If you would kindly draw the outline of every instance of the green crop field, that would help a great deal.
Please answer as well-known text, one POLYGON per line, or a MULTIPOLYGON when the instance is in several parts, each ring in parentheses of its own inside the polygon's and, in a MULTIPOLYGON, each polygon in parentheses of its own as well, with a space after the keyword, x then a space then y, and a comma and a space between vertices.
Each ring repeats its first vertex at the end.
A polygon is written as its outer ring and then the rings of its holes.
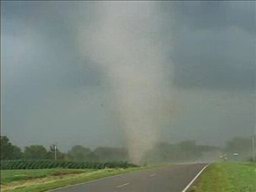
POLYGON ((194 187, 192 187, 191 192, 256 192, 256 164, 242 163, 217 163, 219 164, 214 164, 208 167, 202 174, 199 178, 194 187))
POLYGON ((40 192, 65 186, 89 181, 100 178, 119 174, 140 169, 140 168, 135 165, 125 162, 79 162, 63 161, 41 160, 6 160, 1 162, 1 191, 26 192, 28 191, 33 192, 40 192))
POLYGON ((108 162, 84 162, 64 161, 44 160, 1 160, 1 170, 20 169, 46 169, 57 168, 78 169, 94 169, 115 168, 121 168, 136 167, 136 165, 124 161, 108 162))
POLYGON ((1 191, 6 192, 41 192, 69 185, 73 185, 76 184, 90 181, 104 177, 116 175, 142 169, 142 168, 137 167, 135 168, 116 168, 94 169, 43 169, 9 170, 1 170, 1 191))

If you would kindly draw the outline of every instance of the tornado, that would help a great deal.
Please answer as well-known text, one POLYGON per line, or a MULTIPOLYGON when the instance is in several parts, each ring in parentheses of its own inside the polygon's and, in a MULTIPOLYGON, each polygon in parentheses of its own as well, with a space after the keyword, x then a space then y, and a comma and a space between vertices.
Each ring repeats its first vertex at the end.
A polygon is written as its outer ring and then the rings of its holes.
POLYGON ((163 119, 167 117, 170 112, 169 89, 167 81, 166 63, 167 61, 165 44, 165 40, 161 36, 161 26, 159 25, 161 18, 159 14, 158 5, 156 2, 98 2, 95 8, 94 13, 95 21, 89 25, 80 27, 79 34, 79 38, 82 52, 99 66, 105 75, 110 85, 114 103, 118 111, 118 116, 120 123, 120 127, 125 135, 126 143, 131 161, 138 164, 142 162, 142 159, 146 152, 152 148, 156 143, 161 135, 160 129, 163 119))

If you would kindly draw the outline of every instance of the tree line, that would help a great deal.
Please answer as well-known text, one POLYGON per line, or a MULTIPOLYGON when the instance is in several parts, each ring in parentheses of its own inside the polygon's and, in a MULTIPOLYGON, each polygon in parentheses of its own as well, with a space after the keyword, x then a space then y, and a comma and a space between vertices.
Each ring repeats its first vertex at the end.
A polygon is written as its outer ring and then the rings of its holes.
POLYGON ((226 142, 224 146, 220 147, 205 145, 199 145, 194 141, 184 141, 177 143, 172 144, 164 142, 156 144, 146 155, 146 159, 150 161, 161 162, 176 162, 199 161, 216 161, 221 160, 238 161, 253 161, 252 154, 252 143, 251 138, 241 137, 234 137, 226 142))
MULTIPOLYGON (((242 160, 246 160, 250 159, 252 154, 251 151, 251 139, 249 138, 236 137, 228 141, 227 141, 225 146, 221 148, 212 146, 203 145, 199 145, 194 141, 184 141, 177 143, 171 144, 166 142, 162 142, 158 143, 150 150, 144 155, 143 162, 162 162, 193 161, 200 160, 206 154, 212 153, 215 154, 215 158, 219 158, 216 154, 225 154, 229 159, 242 160)), ((74 145, 70 150, 66 152, 62 152, 58 149, 56 149, 56 156, 57 160, 74 161, 100 162, 115 161, 129 161, 128 150, 125 148, 99 147, 94 150, 85 147, 80 145, 74 145)), ((0 136, 1 150, 1 160, 15 160, 19 159, 32 160, 55 160, 55 146, 51 145, 47 150, 43 145, 34 145, 26 146, 23 150, 19 147, 11 143, 7 136, 0 136)))
MULTIPOLYGON (((103 147, 99 147, 94 150, 85 147, 80 145, 75 145, 66 153, 62 152, 58 149, 56 149, 56 160, 77 161, 93 161, 91 162, 100 161, 104 162, 109 161, 126 161, 128 158, 128 152, 126 149, 122 148, 103 147)), ((55 145, 51 145, 48 150, 42 145, 34 145, 26 146, 23 150, 19 147, 11 143, 7 136, 0 136, 1 150, 1 160, 15 160, 19 159, 34 160, 43 160, 41 159, 50 160, 55 160, 55 145)))

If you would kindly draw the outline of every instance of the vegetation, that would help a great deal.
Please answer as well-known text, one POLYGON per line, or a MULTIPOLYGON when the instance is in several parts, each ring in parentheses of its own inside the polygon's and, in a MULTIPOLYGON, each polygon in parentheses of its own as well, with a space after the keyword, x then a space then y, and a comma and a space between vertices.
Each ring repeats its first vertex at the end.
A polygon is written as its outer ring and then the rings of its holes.
MULTIPOLYGON (((126 149, 122 148, 99 147, 94 150, 78 145, 74 146, 66 153, 61 152, 52 145, 47 149, 41 145, 33 145, 25 147, 24 151, 12 144, 6 136, 0 136, 1 150, 1 187, 2 191, 26 192, 24 191, 38 192, 73 184, 80 183, 104 177, 141 169, 141 168, 127 162, 128 158, 128 153, 126 149), (53 159, 57 156, 57 161, 53 159)), ((145 162, 168 162, 197 160, 202 157, 204 153, 211 152, 221 152, 232 160, 242 160, 250 157, 250 139, 242 138, 235 138, 226 143, 225 148, 219 148, 211 146, 202 145, 198 145, 193 141, 186 141, 174 144, 164 143, 159 143, 150 151, 144 156, 145 162), (234 157, 234 153, 239 154, 234 157)), ((256 164, 250 163, 218 163, 210 166, 201 176, 197 184, 191 191, 196 192, 252 192, 256 191, 256 164)))
POLYGON ((7 159, 9 160, 14 159, 18 159, 22 158, 22 152, 20 148, 14 145, 9 141, 8 137, 4 136, 0 136, 1 152, 0 156, 2 161, 2 159, 7 159))
MULTIPOLYGON (((173 143, 171 144, 166 142, 158 143, 145 155, 143 160, 145 163, 156 162, 171 162, 192 161, 208 159, 209 160, 218 160, 219 156, 225 157, 229 160, 247 160, 252 159, 251 154, 251 142, 250 138, 234 138, 227 142, 225 148, 220 148, 212 146, 203 145, 199 145, 194 141, 184 141, 177 143, 173 143)), ((75 145, 66 153, 60 151, 55 145, 51 145, 48 149, 41 145, 34 145, 26 146, 23 152, 19 147, 12 144, 6 136, 0 136, 1 150, 1 160, 54 160, 56 155, 57 160, 61 161, 94 162, 126 161, 129 161, 128 153, 127 149, 123 148, 103 147, 99 147, 93 150, 80 145, 75 145)))
POLYGON ((46 157, 47 155, 47 150, 41 145, 30 145, 32 146, 25 147, 24 154, 24 158, 27 159, 42 159, 46 157))
POLYGON ((2 170, 11 169, 48 169, 57 168, 78 169, 94 169, 113 168, 122 168, 135 167, 135 165, 125 162, 80 162, 64 161, 44 160, 4 160, 2 161, 1 162, 1 168, 2 170))
POLYGON ((146 154, 145 159, 150 162, 173 162, 190 161, 197 160, 201 157, 202 157, 204 152, 209 152, 213 151, 220 150, 219 148, 210 146, 202 145, 197 145, 195 141, 185 141, 174 144, 170 144, 165 142, 159 143, 151 150, 146 154))
POLYGON ((44 146, 40 145, 34 145, 26 146, 23 152, 19 147, 12 144, 6 136, 0 136, 1 146, 1 160, 19 160, 23 159, 28 160, 43 160, 41 159, 55 160, 55 154, 58 160, 67 161, 75 161, 98 162, 121 161, 128 161, 128 154, 127 150, 123 148, 103 147, 98 147, 93 151, 90 149, 80 145, 75 145, 66 153, 61 152, 58 148, 55 148, 55 145, 51 145, 48 150, 44 146))
POLYGON ((250 163, 217 163, 219 164, 214 164, 207 168, 205 172, 202 173, 196 186, 192 187, 191 192, 255 192, 256 190, 256 164, 250 163))
MULTIPOLYGON (((69 158, 73 160, 74 161, 84 161, 88 160, 88 155, 89 157, 92 152, 89 148, 86 148, 80 145, 75 145, 77 146, 73 146, 69 152, 68 150, 68 154, 69 158)), ((92 159, 90 158, 90 160, 94 160, 92 159)), ((94 159, 97 160, 97 158, 94 159)))
POLYGON ((251 139, 249 138, 235 137, 226 143, 226 146, 224 150, 227 154, 230 160, 249 160, 251 156, 251 139), (234 154, 239 154, 236 156, 232 155, 234 154))
POLYGON ((123 148, 117 148, 103 147, 99 147, 95 149, 94 153, 103 161, 114 161, 116 160, 121 161, 125 161, 130 158, 128 158, 128 153, 127 149, 123 148))
POLYGON ((2 185, 1 186, 1 191, 6 192, 40 192, 47 191, 51 189, 55 189, 60 187, 82 183, 101 178, 120 174, 138 170, 143 168, 133 168, 123 169, 119 168, 111 169, 106 169, 97 170, 89 169, 74 170, 70 169, 69 170, 63 169, 54 169, 46 170, 48 169, 41 170, 43 169, 33 170, 3 170, 1 180, 2 185))
POLYGON ((1 170, 1 184, 6 185, 6 184, 18 181, 22 181, 40 178, 44 178, 48 176, 58 176, 72 174, 77 174, 82 173, 95 171, 92 169, 36 169, 34 170, 1 170))

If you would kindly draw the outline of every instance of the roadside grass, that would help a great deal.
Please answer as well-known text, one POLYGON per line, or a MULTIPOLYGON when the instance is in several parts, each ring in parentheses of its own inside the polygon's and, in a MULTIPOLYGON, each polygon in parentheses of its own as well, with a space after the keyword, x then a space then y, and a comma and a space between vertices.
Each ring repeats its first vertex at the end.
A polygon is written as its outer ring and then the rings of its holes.
POLYGON ((92 171, 94 170, 87 169, 89 170, 79 169, 34 169, 32 170, 1 170, 1 184, 5 184, 3 185, 16 181, 27 180, 39 178, 43 178, 49 176, 58 176, 72 174, 77 174, 92 171))
POLYGON ((39 192, 47 191, 53 189, 59 188, 65 186, 77 184, 99 179, 104 177, 117 175, 119 174, 131 172, 144 169, 147 169, 147 167, 137 167, 135 168, 125 168, 127 169, 119 168, 109 168, 97 170, 89 169, 81 169, 77 170, 69 169, 52 169, 30 170, 1 170, 1 191, 6 192, 39 192))
POLYGON ((256 164, 248 163, 215 163, 217 164, 210 165, 202 174, 199 178, 198 182, 191 188, 190 192, 256 192, 256 164))

